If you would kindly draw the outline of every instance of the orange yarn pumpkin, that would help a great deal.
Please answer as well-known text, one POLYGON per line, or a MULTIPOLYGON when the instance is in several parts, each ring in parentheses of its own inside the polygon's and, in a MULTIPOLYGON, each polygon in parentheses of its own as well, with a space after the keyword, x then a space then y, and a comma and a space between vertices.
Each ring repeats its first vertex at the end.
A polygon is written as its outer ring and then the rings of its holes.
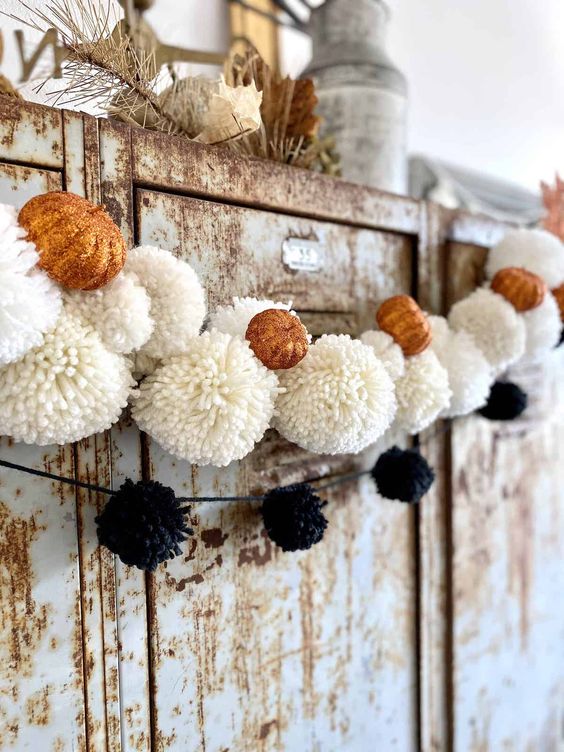
POLYGON ((493 278, 491 284, 491 289, 502 296, 512 304, 517 312, 525 312, 533 309, 542 304, 547 290, 547 286, 542 278, 522 268, 514 267, 508 267, 498 271, 493 278))
POLYGON ((307 331, 298 317, 282 309, 268 309, 255 315, 250 321, 246 331, 246 337, 255 355, 267 368, 275 370, 292 368, 304 358, 308 349, 307 331))
POLYGON ((92 290, 102 287, 112 280, 122 269, 126 258, 125 242, 119 229, 104 209, 77 195, 65 192, 51 192, 34 197, 26 203, 20 211, 18 221, 28 234, 28 239, 36 245, 40 258, 38 265, 52 278, 64 286, 73 289, 92 290))
POLYGON ((424 313, 413 298, 407 295, 397 295, 389 298, 380 305, 376 315, 376 320, 380 329, 390 335, 401 348, 405 356, 411 356, 421 353, 430 345, 432 338, 431 328, 427 318, 424 313))

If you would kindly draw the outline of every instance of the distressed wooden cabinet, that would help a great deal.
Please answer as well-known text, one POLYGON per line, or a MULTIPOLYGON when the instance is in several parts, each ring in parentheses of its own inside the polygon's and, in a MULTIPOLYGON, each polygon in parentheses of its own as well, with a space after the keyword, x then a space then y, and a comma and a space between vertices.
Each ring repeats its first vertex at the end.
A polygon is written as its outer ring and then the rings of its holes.
MULTIPOLYGON (((197 532, 180 557, 150 576, 127 568, 96 545, 94 518, 105 497, 6 470, 0 473, 0 613, 2 624, 0 679, 0 749, 214 752, 347 752, 421 750, 552 752, 563 748, 564 628, 562 552, 564 535, 562 355, 547 366, 520 375, 532 385, 532 416, 505 430, 471 416, 426 444, 425 453, 438 471, 435 487, 418 509, 379 499, 368 480, 332 492, 326 540, 312 551, 288 556, 275 549, 264 536, 256 504, 194 504, 190 515, 197 532)), ((292 299, 313 333, 341 331, 357 334, 370 324, 376 301, 398 291, 414 291, 428 310, 440 311, 478 282, 487 246, 501 236, 504 227, 494 222, 272 164, 244 162, 216 150, 76 114, 0 100, 0 200, 20 205, 37 192, 63 188, 105 204, 130 243, 156 243, 188 259, 202 276, 212 307, 237 294, 292 299), (283 261, 282 245, 287 238, 318 239, 325 249, 325 264, 315 272, 292 270, 283 261)), ((115 487, 127 477, 155 477, 187 495, 239 493, 337 472, 370 459, 313 457, 270 434, 246 460, 222 470, 199 469, 171 458, 125 419, 111 431, 68 447, 26 447, 1 438, 1 458, 115 487)))

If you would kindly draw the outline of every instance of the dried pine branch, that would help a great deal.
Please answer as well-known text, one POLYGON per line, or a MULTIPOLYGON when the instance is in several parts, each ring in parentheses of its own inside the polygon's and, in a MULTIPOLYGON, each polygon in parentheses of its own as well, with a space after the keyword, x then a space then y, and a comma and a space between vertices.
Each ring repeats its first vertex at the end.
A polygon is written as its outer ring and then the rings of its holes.
MULTIPOLYGON (((30 14, 30 20, 16 19, 30 27, 42 32, 49 28, 55 28, 69 56, 62 72, 67 82, 65 87, 49 95, 53 103, 82 104, 94 101, 109 113, 117 108, 123 109, 124 116, 134 122, 141 111, 145 125, 170 133, 185 133, 184 129, 172 115, 168 106, 158 96, 159 79, 157 75, 154 49, 144 49, 134 44, 116 5, 112 2, 100 3, 96 0, 51 0, 41 8, 33 8, 21 0, 21 4, 30 14)), ((42 82, 36 89, 42 89, 46 82, 42 82)), ((135 41, 135 28, 132 32, 135 41)))

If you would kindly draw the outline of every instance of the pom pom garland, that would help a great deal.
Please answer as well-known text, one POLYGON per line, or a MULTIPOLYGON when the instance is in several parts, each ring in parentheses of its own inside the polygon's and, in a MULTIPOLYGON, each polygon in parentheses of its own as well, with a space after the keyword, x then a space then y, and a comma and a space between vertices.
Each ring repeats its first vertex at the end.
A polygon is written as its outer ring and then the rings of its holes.
POLYGON ((181 506, 181 500, 177 499, 172 489, 154 481, 140 481, 135 483, 128 478, 115 494, 111 497, 101 514, 96 518, 98 541, 119 557, 124 564, 153 572, 159 564, 181 553, 180 543, 193 534, 193 530, 187 526, 185 516, 190 507, 181 506))
POLYGON ((525 351, 526 332, 523 316, 517 313, 511 304, 500 295, 487 288, 479 288, 452 307, 448 317, 448 323, 456 331, 466 331, 487 359, 495 374, 499 373, 522 357, 525 351))
POLYGON ((139 246, 128 253, 125 271, 134 273, 150 297, 150 316, 154 322, 153 332, 141 349, 144 354, 154 358, 161 359, 186 352, 193 338, 199 334, 206 314, 205 295, 202 287, 195 272, 189 264, 176 258, 167 251, 152 246, 139 246))
POLYGON ((551 293, 547 293, 541 305, 523 314, 523 320, 525 325, 526 335, 525 353, 523 357, 524 361, 533 361, 541 358, 557 346, 560 338, 561 328, 560 310, 557 302, 551 293))
POLYGON ((360 340, 366 345, 370 347, 383 364, 390 377, 394 382, 403 375, 405 368, 405 357, 401 348, 394 340, 391 335, 379 330, 370 330, 365 332, 361 335, 360 340))
POLYGON ((266 530, 271 540, 285 551, 307 550, 322 540, 328 522, 322 511, 327 502, 322 502, 310 484, 302 483, 274 489, 265 495, 262 507, 262 514, 266 530))
POLYGON ((126 354, 141 348, 148 340, 153 330, 154 323, 150 315, 151 302, 145 289, 139 284, 135 275, 123 273, 103 288, 90 292, 68 291, 64 296, 66 309, 83 322, 90 325, 98 331, 106 347, 114 352, 126 354))
POLYGON ((279 373, 280 384, 284 391, 278 397, 273 425, 283 437, 309 451, 324 454, 357 453, 377 440, 391 424, 396 408, 393 384, 384 367, 368 346, 345 335, 323 335, 309 350, 304 359, 293 368, 279 373))
POLYGON ((381 455, 370 473, 377 487, 379 494, 386 498, 409 503, 417 503, 430 489, 434 481, 435 476, 434 472, 425 459, 416 449, 403 450, 395 445, 381 455))
POLYGON ((416 434, 428 427, 441 413, 449 407, 451 395, 447 371, 430 348, 417 355, 406 358, 405 371, 395 384, 397 403, 397 412, 395 424, 400 430, 404 430, 410 434, 416 434))
POLYGON ((45 335, 43 343, 30 351, 20 360, 0 369, 0 434, 11 436, 14 440, 41 445, 71 443, 108 429, 117 421, 134 385, 128 362, 124 357, 108 351, 102 343, 98 334, 90 327, 86 327, 68 313, 63 312, 53 330, 45 335))
POLYGON ((255 357, 246 341, 217 331, 211 331, 188 341, 186 354, 167 359, 141 383, 138 398, 133 402, 132 413, 140 428, 157 440, 167 451, 194 464, 224 466, 247 455, 267 429, 273 414, 276 396, 279 390, 276 375, 264 367, 255 357))
POLYGON ((452 394, 449 405, 441 413, 442 417, 455 417, 469 414, 485 404, 493 378, 491 368, 481 351, 467 332, 463 331, 456 332, 450 329, 445 318, 438 316, 429 316, 433 337, 431 347, 442 365, 447 371, 449 384, 452 394))
POLYGON ((59 288, 40 270, 35 268, 39 258, 34 245, 25 239, 25 231, 17 224, 15 208, 0 203, 0 366, 17 360, 32 348, 40 345, 43 340, 43 334, 55 325, 61 309, 61 296, 59 288))
POLYGON ((486 265, 486 273, 489 278, 493 278, 496 273, 507 266, 521 267, 541 277, 550 288, 556 287, 564 282, 564 247, 558 238, 545 230, 535 229, 517 229, 508 231, 500 243, 490 249, 486 265))
POLYGON ((487 403, 478 413, 489 420, 500 421, 510 421, 515 419, 521 415, 526 409, 528 401, 527 394, 517 385, 511 382, 504 382, 498 381, 493 384, 487 403))

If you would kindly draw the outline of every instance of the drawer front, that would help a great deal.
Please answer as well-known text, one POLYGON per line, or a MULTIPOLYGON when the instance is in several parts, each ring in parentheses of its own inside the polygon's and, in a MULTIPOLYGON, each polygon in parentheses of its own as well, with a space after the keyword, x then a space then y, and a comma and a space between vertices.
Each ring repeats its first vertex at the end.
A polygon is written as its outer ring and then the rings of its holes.
MULTIPOLYGON (((150 599, 155 719, 160 749, 309 750, 361 750, 370 738, 376 749, 414 749, 416 705, 414 524, 413 509, 379 499, 369 481, 342 487, 329 496, 329 527, 323 543, 310 551, 284 555, 265 537, 257 503, 193 504, 192 518, 198 532, 184 554, 150 578, 150 599)), ((292 301, 314 335, 329 331, 357 334, 372 324, 376 302, 394 292, 409 291, 412 247, 410 238, 141 189, 136 194, 136 223, 139 242, 165 247, 193 264, 207 290, 210 308, 245 295, 292 301), (323 265, 312 271, 288 268, 283 251, 288 239, 314 241, 323 254, 323 265)), ((350 468, 352 458, 319 458, 295 447, 271 432, 250 457, 223 470, 193 467, 168 455, 147 439, 146 456, 152 475, 187 494, 243 494, 350 468)))

